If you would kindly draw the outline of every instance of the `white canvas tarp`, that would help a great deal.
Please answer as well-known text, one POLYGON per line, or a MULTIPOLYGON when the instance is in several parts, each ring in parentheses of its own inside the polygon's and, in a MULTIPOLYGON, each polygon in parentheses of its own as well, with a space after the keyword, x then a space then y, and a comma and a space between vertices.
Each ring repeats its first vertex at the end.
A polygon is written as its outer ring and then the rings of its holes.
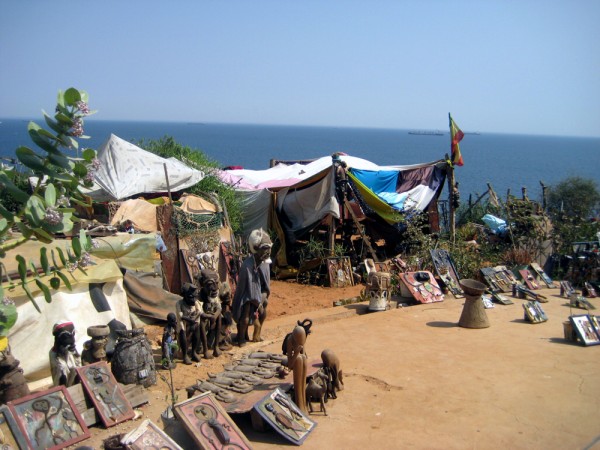
POLYGON ((170 189, 175 192, 182 190, 194 185, 204 178, 204 172, 189 167, 174 158, 164 159, 112 134, 108 140, 98 149, 97 158, 101 164, 95 175, 95 182, 102 189, 88 193, 93 199, 104 199, 119 200, 143 193, 157 193, 166 192, 170 189), (165 174, 165 164, 168 175, 168 186, 165 174))
POLYGON ((9 333, 9 342, 12 352, 20 362, 28 381, 35 381, 50 375, 49 352, 55 342, 52 333, 53 324, 63 321, 74 322, 76 334, 76 345, 79 352, 83 350, 83 343, 90 338, 87 334, 87 327, 98 325, 108 325, 111 330, 124 327, 131 329, 128 303, 121 272, 114 261, 106 261, 86 269, 87 275, 78 272, 74 274, 77 278, 71 291, 63 287, 58 291, 52 291, 52 303, 47 303, 42 294, 31 286, 34 298, 41 311, 37 311, 31 302, 18 287, 14 292, 8 292, 17 305, 18 320, 9 333))

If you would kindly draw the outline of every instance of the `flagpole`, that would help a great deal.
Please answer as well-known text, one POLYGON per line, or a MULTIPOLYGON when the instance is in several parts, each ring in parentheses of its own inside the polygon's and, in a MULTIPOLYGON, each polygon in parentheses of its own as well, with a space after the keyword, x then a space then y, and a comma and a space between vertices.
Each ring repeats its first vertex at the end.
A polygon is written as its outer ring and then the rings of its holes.
MULTIPOLYGON (((449 212, 450 216, 449 221, 449 229, 451 242, 454 244, 455 238, 455 218, 454 197, 455 177, 454 170, 454 166, 451 158, 446 153, 446 159, 448 162, 449 173, 448 176, 448 187, 449 191, 448 195, 449 201, 449 212)), ((452 122, 451 115, 452 114, 448 113, 451 145, 452 148, 452 122)))

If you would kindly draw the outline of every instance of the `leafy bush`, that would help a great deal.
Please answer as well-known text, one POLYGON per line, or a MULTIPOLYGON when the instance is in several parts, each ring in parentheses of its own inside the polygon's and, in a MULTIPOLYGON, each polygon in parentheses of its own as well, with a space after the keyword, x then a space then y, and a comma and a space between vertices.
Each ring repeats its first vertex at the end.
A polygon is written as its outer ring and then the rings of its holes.
POLYGON ((187 192, 195 195, 204 196, 208 193, 216 193, 219 199, 224 205, 227 210, 232 230, 236 233, 240 233, 242 229, 242 222, 243 218, 240 204, 233 188, 229 185, 222 182, 217 175, 217 171, 220 166, 218 162, 210 158, 203 152, 181 144, 175 141, 173 137, 165 136, 157 140, 141 140, 136 144, 146 150, 165 158, 174 157, 191 167, 195 168, 204 172, 205 176, 199 183, 187 189, 187 192))

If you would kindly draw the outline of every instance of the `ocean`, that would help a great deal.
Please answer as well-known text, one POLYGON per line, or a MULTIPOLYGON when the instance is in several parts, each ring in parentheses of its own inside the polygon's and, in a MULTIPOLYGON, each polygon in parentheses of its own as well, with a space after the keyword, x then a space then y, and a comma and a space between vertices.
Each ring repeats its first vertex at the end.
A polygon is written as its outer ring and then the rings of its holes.
MULTIPOLYGON (((156 139, 170 135, 179 143, 201 151, 224 167, 233 165, 259 170, 268 168, 271 159, 290 160, 318 158, 339 152, 366 159, 380 165, 406 165, 439 160, 450 151, 450 138, 447 130, 442 134, 410 134, 408 130, 359 128, 229 124, 160 122, 105 121, 89 119, 85 122, 85 134, 91 136, 90 140, 80 141, 80 146, 98 149, 112 133, 135 144, 142 139, 156 139)), ((541 199, 541 183, 551 186, 570 176, 592 179, 600 186, 600 138, 565 137, 488 133, 482 132, 478 134, 467 133, 460 145, 465 165, 454 170, 463 202, 472 194, 473 199, 487 190, 487 183, 491 184, 499 197, 505 198, 508 191, 520 197, 522 187, 526 187, 530 199, 541 199)), ((0 157, 14 157, 14 150, 22 145, 35 149, 27 133, 27 119, 0 119, 0 157)), ((43 120, 35 119, 37 123, 43 126, 43 120)))

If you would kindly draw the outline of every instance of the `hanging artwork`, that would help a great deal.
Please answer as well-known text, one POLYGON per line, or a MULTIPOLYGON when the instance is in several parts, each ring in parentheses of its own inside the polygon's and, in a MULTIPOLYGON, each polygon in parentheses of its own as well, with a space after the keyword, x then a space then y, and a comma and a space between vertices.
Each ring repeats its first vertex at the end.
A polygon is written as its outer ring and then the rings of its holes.
POLYGON ((52 450, 61 449, 89 437, 90 433, 67 390, 64 386, 57 386, 47 390, 32 394, 8 403, 10 409, 15 419, 26 438, 28 448, 36 449, 48 449, 52 450))
POLYGON ((114 377, 108 365, 104 360, 96 363, 80 367, 76 369, 85 390, 94 404, 95 409, 100 417, 105 427, 107 428, 134 417, 135 413, 130 403, 114 377))
POLYGON ((25 436, 19 427, 7 405, 0 405, 0 449, 27 449, 27 442, 25 436))
POLYGON ((327 258, 327 266, 329 277, 330 287, 344 287, 353 286, 354 284, 352 273, 352 269, 349 257, 342 257, 338 258, 327 258))
POLYGON ((174 405, 173 409, 175 414, 188 432, 200 448, 205 449, 235 448, 236 449, 251 449, 251 444, 235 423, 216 399, 210 391, 174 405))
POLYGON ((576 332, 579 339, 583 344, 587 346, 592 345, 596 345, 600 344, 600 335, 594 325, 594 321, 592 319, 590 315, 576 315, 574 316, 570 316, 570 320, 576 332))
POLYGON ((162 430, 150 420, 146 419, 139 426, 128 433, 121 439, 121 444, 125 445, 127 449, 134 450, 161 449, 162 450, 181 450, 183 449, 162 430))
POLYGON ((296 445, 300 445, 308 436, 311 431, 316 427, 316 423, 303 413, 298 407, 280 388, 276 388, 262 399, 254 405, 254 410, 282 436, 296 445))

